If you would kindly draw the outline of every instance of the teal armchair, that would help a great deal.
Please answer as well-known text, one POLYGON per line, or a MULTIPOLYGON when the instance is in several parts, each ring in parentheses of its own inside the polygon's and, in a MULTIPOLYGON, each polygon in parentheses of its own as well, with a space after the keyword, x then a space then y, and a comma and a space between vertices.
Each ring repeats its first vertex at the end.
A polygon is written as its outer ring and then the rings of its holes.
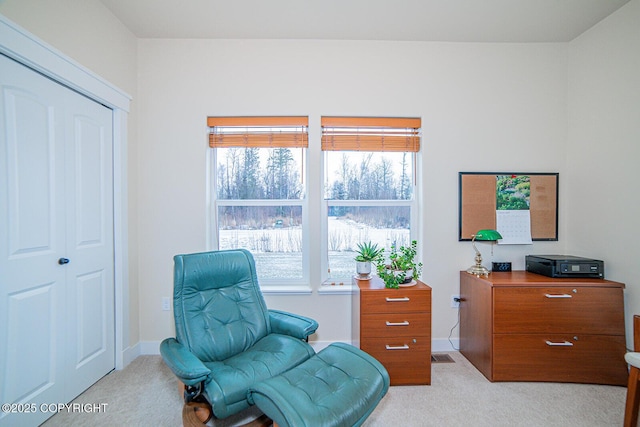
POLYGON ((299 365, 316 354, 307 341, 309 336, 315 332, 318 326, 316 321, 305 317, 274 310, 268 310, 257 282, 254 259, 248 251, 240 249, 174 256, 174 310, 176 337, 165 339, 160 346, 160 352, 166 364, 185 386, 184 393, 185 404, 199 402, 211 407, 212 415, 218 418, 225 418, 241 411, 250 406, 247 396, 250 388, 260 382, 281 374, 299 365))

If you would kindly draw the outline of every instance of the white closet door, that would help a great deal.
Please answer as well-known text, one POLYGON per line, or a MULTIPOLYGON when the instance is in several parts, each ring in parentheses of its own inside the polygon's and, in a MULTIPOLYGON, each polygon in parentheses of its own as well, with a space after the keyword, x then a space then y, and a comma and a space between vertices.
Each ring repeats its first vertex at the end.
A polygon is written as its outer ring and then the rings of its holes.
POLYGON ((71 400, 115 367, 114 331, 113 173, 112 156, 112 110, 71 91, 65 109, 66 115, 65 180, 66 249, 63 256, 70 262, 59 267, 66 270, 66 298, 67 314, 65 327, 68 338, 65 356, 65 401, 71 400))
POLYGON ((111 110, 76 93, 5 57, 0 54, 0 402, 15 406, 8 412, 0 412, 0 426, 35 426, 53 414, 42 410, 41 405, 68 402, 115 366, 114 351, 113 210, 111 110))
MULTIPOLYGON (((56 105, 57 91, 51 91, 50 82, 41 77, 26 73, 12 61, 0 56, 0 263, 0 404, 54 403, 65 390, 60 378, 64 364, 63 349, 59 349, 66 333, 64 320, 66 271, 56 263, 65 250, 64 161, 64 128, 55 125, 64 120, 64 113, 56 105)), ((21 414, 3 410, 0 414, 0 425, 28 425, 24 419, 42 420, 35 414, 21 414)), ((16 412, 25 407, 13 407, 16 412)))

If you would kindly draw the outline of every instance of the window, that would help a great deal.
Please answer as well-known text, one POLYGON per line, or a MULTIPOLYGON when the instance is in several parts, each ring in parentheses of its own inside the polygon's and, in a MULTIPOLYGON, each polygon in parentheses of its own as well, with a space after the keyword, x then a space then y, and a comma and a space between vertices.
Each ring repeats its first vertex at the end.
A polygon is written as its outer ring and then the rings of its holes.
POLYGON ((256 262, 256 270, 262 284, 308 283, 308 273, 304 267, 307 244, 303 230, 306 216, 305 185, 305 158, 308 145, 308 117, 208 117, 209 143, 214 152, 213 159, 213 194, 214 239, 218 249, 245 248, 252 252, 256 262))
POLYGON ((385 253, 389 253, 392 244, 407 246, 415 238, 417 221, 416 182, 416 154, 420 148, 420 119, 404 118, 322 117, 322 146, 325 166, 324 187, 327 210, 327 266, 332 279, 350 278, 354 273, 354 258, 358 243, 370 241, 385 249, 385 253))

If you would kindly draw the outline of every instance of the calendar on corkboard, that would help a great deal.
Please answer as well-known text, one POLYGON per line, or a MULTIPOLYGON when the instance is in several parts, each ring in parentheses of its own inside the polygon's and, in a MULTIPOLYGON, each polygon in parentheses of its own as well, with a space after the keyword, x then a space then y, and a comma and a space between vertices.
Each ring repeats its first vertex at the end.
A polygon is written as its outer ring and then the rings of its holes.
POLYGON ((497 229, 505 238, 503 243, 525 243, 533 241, 558 241, 558 199, 559 173, 459 172, 459 241, 468 241, 480 229, 497 229))

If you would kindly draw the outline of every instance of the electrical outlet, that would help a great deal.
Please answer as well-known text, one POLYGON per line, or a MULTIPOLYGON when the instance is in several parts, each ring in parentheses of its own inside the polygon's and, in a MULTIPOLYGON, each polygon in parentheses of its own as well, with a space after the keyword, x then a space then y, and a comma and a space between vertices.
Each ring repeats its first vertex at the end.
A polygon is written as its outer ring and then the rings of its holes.
POLYGON ((451 307, 454 308, 459 308, 460 304, 460 296, 458 295, 451 295, 451 307))
POLYGON ((169 311, 170 309, 170 298, 168 297, 163 297, 162 300, 162 310, 165 311, 169 311))

